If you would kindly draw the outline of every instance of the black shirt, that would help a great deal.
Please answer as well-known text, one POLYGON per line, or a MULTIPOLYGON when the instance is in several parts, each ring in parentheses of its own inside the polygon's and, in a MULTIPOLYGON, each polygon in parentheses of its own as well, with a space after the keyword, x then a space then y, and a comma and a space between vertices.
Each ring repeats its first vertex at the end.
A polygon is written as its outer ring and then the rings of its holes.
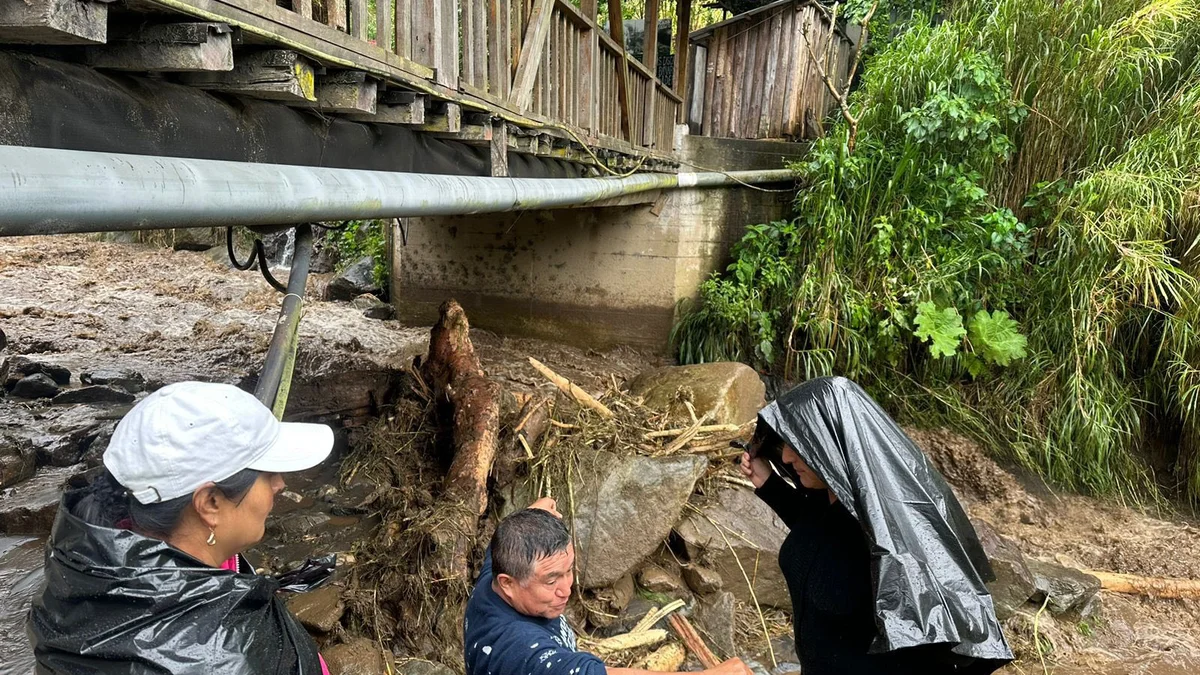
POLYGON ((877 634, 873 604, 874 597, 870 553, 865 535, 859 523, 840 502, 830 504, 827 490, 794 489, 778 476, 773 474, 755 493, 776 512, 790 530, 780 550, 779 564, 788 586, 792 603, 796 648, 804 675, 935 675, 955 672, 954 667, 939 663, 921 648, 874 654, 867 653, 877 634))

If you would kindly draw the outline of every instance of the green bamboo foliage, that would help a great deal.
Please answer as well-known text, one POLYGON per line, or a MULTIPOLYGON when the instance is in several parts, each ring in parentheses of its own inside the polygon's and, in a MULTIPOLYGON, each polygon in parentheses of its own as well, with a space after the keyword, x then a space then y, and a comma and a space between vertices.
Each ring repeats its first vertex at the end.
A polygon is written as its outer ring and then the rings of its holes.
POLYGON ((847 129, 837 126, 796 169, 805 187, 797 195, 795 220, 749 228, 728 271, 705 282, 698 302, 684 309, 674 335, 681 361, 746 360, 796 379, 837 372, 864 381, 897 411, 969 432, 1065 486, 1144 499, 1154 494, 1154 478, 1200 499, 1200 287, 1197 283, 1200 228, 1200 0, 1003 0, 961 4, 937 27, 918 20, 865 62, 863 82, 851 100, 862 121, 854 154, 846 151, 847 129), (1144 449, 1150 445, 1167 448, 1167 461, 1151 472, 1144 449))

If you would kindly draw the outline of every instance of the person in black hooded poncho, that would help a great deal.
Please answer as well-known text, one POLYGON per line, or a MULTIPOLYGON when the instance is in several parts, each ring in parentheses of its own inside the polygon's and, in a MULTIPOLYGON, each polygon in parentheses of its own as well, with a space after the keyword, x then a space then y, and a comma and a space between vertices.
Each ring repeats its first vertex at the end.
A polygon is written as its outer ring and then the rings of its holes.
POLYGON ((793 603, 796 647, 804 675, 985 675, 1012 660, 985 584, 995 577, 969 520, 946 482, 902 430, 858 385, 842 377, 814 379, 793 389, 760 411, 755 438, 741 460, 741 471, 754 483, 757 493, 791 529, 780 551, 780 563, 793 603))

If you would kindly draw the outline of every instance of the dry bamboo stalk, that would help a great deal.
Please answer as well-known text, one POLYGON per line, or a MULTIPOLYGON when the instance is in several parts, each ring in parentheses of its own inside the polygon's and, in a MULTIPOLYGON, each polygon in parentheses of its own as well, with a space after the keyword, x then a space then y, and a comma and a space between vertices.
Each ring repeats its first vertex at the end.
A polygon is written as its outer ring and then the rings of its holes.
POLYGON ((605 406, 589 394, 566 378, 562 377, 534 358, 530 357, 529 362, 534 368, 562 391, 572 397, 576 402, 595 411, 607 419, 614 416, 610 409, 605 406))
POLYGON ((668 637, 667 631, 660 629, 651 629, 640 631, 633 631, 601 640, 593 645, 593 651, 598 654, 607 654, 639 648, 660 643, 668 637))
MULTIPOLYGON (((713 425, 706 425, 699 427, 697 433, 734 432, 740 430, 740 426, 732 424, 717 424, 713 425)), ((690 428, 677 428, 658 431, 649 432, 643 436, 648 440, 677 436, 688 431, 690 428)))
POLYGON ((695 424, 678 437, 661 451, 661 454, 668 455, 678 451, 686 445, 699 433, 699 429, 703 427, 705 422, 709 419, 710 415, 706 414, 705 416, 696 420, 695 424))
POLYGON ((1089 570, 1081 570, 1085 573, 1096 577, 1100 580, 1102 589, 1116 593, 1174 599, 1200 598, 1200 580, 1146 577, 1129 574, 1123 574, 1089 570))
POLYGON ((668 619, 672 628, 691 652, 692 652, 707 670, 717 667, 720 663, 687 619, 678 613, 674 613, 668 619))
POLYGON ((636 625, 632 632, 635 632, 647 630, 672 613, 684 607, 686 603, 682 600, 676 600, 660 608, 652 608, 636 625))

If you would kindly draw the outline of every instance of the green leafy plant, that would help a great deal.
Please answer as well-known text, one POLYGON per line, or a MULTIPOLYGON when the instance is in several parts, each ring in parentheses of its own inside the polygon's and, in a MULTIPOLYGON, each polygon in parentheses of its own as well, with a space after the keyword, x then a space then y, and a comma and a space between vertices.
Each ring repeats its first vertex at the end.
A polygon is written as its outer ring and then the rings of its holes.
POLYGON ((930 341, 930 353, 936 358, 942 356, 950 357, 955 355, 962 340, 967 332, 963 325, 961 316, 955 308, 938 309, 933 302, 919 303, 914 323, 916 327, 914 334, 918 339, 930 341))

